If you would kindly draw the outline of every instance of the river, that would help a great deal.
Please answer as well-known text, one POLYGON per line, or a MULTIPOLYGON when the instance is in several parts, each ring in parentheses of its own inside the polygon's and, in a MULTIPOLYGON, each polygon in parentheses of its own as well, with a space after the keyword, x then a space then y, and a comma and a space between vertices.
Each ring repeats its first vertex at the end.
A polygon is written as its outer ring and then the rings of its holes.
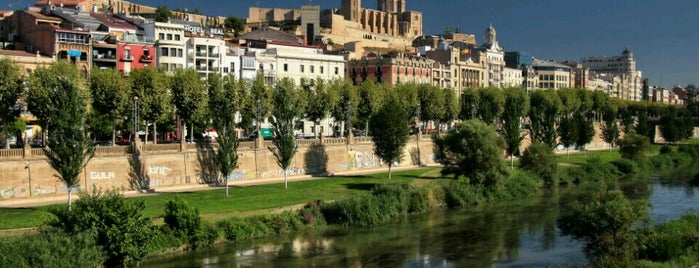
MULTIPOLYGON (((443 210, 408 217, 370 228, 345 228, 326 231, 311 231, 284 237, 262 239, 154 258, 142 263, 140 267, 535 267, 584 264, 588 262, 582 251, 582 244, 562 235, 556 227, 556 220, 561 209, 571 202, 586 196, 591 190, 584 187, 572 187, 528 199, 483 206, 478 208, 443 210)), ((699 196, 695 195, 697 188, 688 186, 683 181, 663 182, 652 180, 647 182, 624 185, 621 190, 634 198, 648 198, 651 204, 650 214, 656 223, 677 218, 688 212, 699 213, 699 196)))

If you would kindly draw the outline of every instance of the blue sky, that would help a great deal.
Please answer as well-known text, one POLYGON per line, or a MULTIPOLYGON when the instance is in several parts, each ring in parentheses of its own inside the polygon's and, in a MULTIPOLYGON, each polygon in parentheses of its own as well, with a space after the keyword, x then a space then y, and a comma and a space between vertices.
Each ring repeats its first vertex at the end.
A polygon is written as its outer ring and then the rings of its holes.
MULTIPOLYGON (((699 84, 699 0, 669 0, 665 1, 647 0, 499 0, 482 1, 462 0, 406 0, 408 9, 423 12, 425 34, 441 33, 447 26, 454 29, 459 25, 461 32, 475 34, 479 44, 483 39, 483 32, 490 23, 496 28, 498 41, 508 51, 524 51, 542 59, 579 61, 582 56, 617 56, 629 45, 634 54, 638 69, 643 71, 643 76, 649 78, 651 84, 669 87, 675 85, 699 84)), ((205 0, 196 1, 186 0, 131 0, 146 5, 166 5, 170 8, 199 8, 204 13, 210 15, 247 17, 248 6, 297 8, 306 3, 320 4, 321 8, 339 8, 341 0, 227 0, 223 1, 205 0)), ((0 9, 14 9, 25 7, 34 1, 24 0, 0 0, 0 9)), ((376 1, 364 1, 362 5, 368 8, 376 8, 376 1)))

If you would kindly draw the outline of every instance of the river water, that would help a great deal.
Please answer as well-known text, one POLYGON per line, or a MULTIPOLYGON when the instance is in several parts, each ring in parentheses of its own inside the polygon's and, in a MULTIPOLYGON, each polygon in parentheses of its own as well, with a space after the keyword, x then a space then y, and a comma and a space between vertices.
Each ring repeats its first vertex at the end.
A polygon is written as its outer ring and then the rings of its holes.
MULTIPOLYGON (((556 227, 556 220, 561 210, 574 200, 579 200, 588 196, 592 189, 583 187, 572 187, 537 197, 474 208, 435 211, 398 220, 370 228, 347 228, 324 231, 311 231, 286 237, 277 237, 227 245, 151 259, 141 264, 141 267, 535 267, 584 264, 588 262, 582 251, 582 244, 562 235, 556 227)), ((677 218, 688 212, 699 213, 699 196, 694 194, 699 188, 687 186, 685 182, 662 182, 653 179, 649 184, 645 182, 626 185, 620 188, 629 196, 648 199, 651 205, 650 214, 656 223, 677 218)))

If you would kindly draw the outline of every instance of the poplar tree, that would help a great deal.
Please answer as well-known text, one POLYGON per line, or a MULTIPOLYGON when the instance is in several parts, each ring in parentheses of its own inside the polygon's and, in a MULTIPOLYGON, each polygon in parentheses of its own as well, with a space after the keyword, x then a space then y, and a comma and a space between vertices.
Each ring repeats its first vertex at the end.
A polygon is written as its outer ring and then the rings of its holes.
POLYGON ((294 133, 296 118, 300 116, 303 110, 295 105, 300 101, 300 95, 293 81, 288 78, 284 78, 275 86, 272 96, 272 103, 274 108, 272 111, 271 123, 274 134, 273 141, 274 147, 269 147, 269 149, 274 155, 278 164, 283 171, 284 175, 284 187, 288 189, 288 176, 287 171, 297 151, 296 139, 294 133))
POLYGON ((22 82, 18 65, 6 58, 0 59, 0 73, 4 75, 0 75, 0 119, 2 120, 2 124, 4 128, 5 142, 5 148, 9 150, 10 144, 8 140, 9 136, 9 127, 19 116, 19 111, 16 107, 17 100, 22 92, 22 82))

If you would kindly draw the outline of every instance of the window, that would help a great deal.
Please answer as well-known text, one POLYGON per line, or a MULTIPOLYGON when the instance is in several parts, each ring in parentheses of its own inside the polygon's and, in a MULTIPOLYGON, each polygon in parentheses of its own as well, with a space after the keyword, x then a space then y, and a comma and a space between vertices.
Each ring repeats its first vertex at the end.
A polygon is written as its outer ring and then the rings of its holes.
POLYGON ((181 35, 177 34, 173 37, 176 37, 174 38, 176 41, 180 41, 180 36, 181 35))
POLYGON ((235 63, 233 62, 230 63, 230 68, 231 72, 235 72, 235 63))
POLYGON ((165 34, 163 33, 159 33, 159 40, 164 40, 165 38, 165 34))
POLYGON ((171 64, 170 65, 170 70, 172 70, 173 71, 177 69, 177 64, 173 64, 175 63, 171 64))
POLYGON ((177 57, 181 57, 179 58, 183 57, 183 49, 177 49, 177 57))
POLYGON ((322 66, 320 66, 320 73, 323 74, 324 72, 324 67, 322 66))
POLYGON ((303 72, 301 73, 305 72, 305 66, 304 65, 300 65, 300 72, 303 72))
POLYGON ((168 53, 168 48, 164 47, 162 48, 161 49, 160 54, 161 58, 162 56, 166 56, 170 55, 168 53))
POLYGON ((131 53, 130 49, 125 49, 124 52, 124 58, 127 59, 131 58, 131 53))
POLYGON ((283 69, 286 73, 288 70, 288 64, 285 63, 283 66, 283 69))
POLYGON ((310 72, 313 73, 314 73, 315 70, 313 65, 311 65, 310 68, 310 72))
POLYGON ((167 40, 173 40, 173 38, 172 34, 167 34, 167 40))
POLYGON ((170 48, 170 56, 175 57, 177 56, 177 49, 175 48, 170 48))
POLYGON ((229 68, 227 67, 223 67, 223 73, 229 73, 229 68))
POLYGON ((168 70, 168 64, 166 63, 161 63, 160 67, 165 70, 168 70))
POLYGON ((270 70, 274 70, 274 65, 272 64, 270 64, 270 70))
POLYGON ((339 67, 335 67, 335 75, 338 75, 339 73, 339 67))

